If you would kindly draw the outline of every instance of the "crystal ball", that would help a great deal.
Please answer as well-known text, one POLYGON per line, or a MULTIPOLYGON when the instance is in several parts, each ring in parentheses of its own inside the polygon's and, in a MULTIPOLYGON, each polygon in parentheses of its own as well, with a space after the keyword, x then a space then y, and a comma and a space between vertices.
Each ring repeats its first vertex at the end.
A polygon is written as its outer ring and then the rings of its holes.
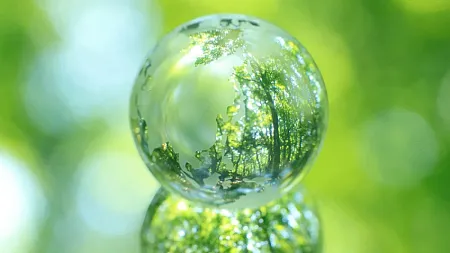
POLYGON ((215 252, 278 252, 301 253, 313 253, 320 252, 321 246, 321 233, 320 224, 317 213, 308 196, 301 190, 289 193, 280 199, 272 202, 265 206, 254 209, 243 209, 232 211, 198 206, 191 202, 172 194, 167 195, 167 191, 163 190, 158 192, 148 209, 141 231, 141 240, 142 252, 148 253, 161 252, 173 253, 180 252, 210 253, 215 252))
POLYGON ((321 145, 327 122, 328 105, 326 91, 321 75, 311 56, 297 40, 286 32, 272 24, 254 17, 233 14, 205 16, 186 23, 175 29, 162 38, 152 50, 142 67, 135 81, 130 102, 130 117, 133 136, 140 154, 151 172, 167 190, 195 202, 227 208, 258 207, 281 196, 299 182, 308 170, 321 145))

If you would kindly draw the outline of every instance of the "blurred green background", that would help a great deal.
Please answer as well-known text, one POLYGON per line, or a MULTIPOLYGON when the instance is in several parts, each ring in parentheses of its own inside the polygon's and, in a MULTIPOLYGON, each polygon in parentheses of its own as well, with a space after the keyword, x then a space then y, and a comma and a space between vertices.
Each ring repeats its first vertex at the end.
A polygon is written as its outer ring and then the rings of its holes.
POLYGON ((319 1, 297 0, 232 0, 222 1, 200 0, 0 0, 0 252, 139 252, 139 232, 145 212, 158 185, 142 163, 134 147, 128 125, 128 100, 134 78, 147 53, 162 35, 180 24, 198 16, 221 12, 250 14, 275 23, 299 39, 312 54, 322 72, 327 86, 330 103, 330 123, 324 146, 311 172, 304 181, 310 192, 317 200, 322 219, 325 253, 369 253, 373 252, 416 253, 450 252, 450 82, 450 0, 329 0, 319 1))

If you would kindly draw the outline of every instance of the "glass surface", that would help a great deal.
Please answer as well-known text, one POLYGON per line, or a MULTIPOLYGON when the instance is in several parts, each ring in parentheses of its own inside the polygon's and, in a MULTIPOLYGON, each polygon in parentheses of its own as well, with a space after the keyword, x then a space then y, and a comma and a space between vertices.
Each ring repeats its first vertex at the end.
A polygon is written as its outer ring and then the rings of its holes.
POLYGON ((215 15, 200 18, 182 25, 164 37, 153 50, 140 71, 133 89, 130 115, 133 134, 140 153, 148 167, 165 188, 190 200, 205 204, 232 208, 257 207, 277 198, 301 180, 320 146, 326 125, 328 107, 325 87, 318 69, 308 52, 297 40, 276 26, 252 17, 237 15, 215 15))

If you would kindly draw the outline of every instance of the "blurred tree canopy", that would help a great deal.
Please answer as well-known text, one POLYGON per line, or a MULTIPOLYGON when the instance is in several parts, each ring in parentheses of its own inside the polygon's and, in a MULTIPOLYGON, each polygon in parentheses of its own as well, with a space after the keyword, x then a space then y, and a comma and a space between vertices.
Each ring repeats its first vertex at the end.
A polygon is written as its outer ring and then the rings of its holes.
MULTIPOLYGON (((324 227, 325 253, 354 252, 381 252, 408 253, 449 252, 448 239, 450 224, 450 169, 450 125, 443 119, 449 117, 447 110, 437 111, 437 99, 448 100, 450 95, 442 94, 450 71, 450 2, 441 0, 382 0, 376 1, 354 0, 341 1, 273 0, 257 1, 157 0, 157 7, 143 4, 140 10, 148 16, 162 16, 162 31, 167 32, 182 23, 202 15, 217 13, 240 13, 258 16, 286 29, 308 48, 323 74, 330 98, 330 125, 322 152, 305 182, 319 201, 324 227), (388 159, 373 160, 378 146, 387 152, 396 154, 398 166, 409 165, 411 149, 420 154, 429 146, 413 138, 423 134, 412 124, 405 124, 400 117, 397 122, 409 141, 406 148, 396 149, 396 144, 405 141, 389 129, 384 117, 377 117, 398 108, 408 111, 424 122, 437 144, 436 159, 426 170, 427 174, 420 177, 407 187, 378 181, 370 173, 383 173, 383 164, 395 162, 388 159), (373 136, 369 124, 379 121, 379 136, 373 136), (378 140, 388 140, 380 145, 373 145, 378 140)), ((81 223, 73 202, 78 198, 71 183, 76 177, 79 164, 91 151, 93 141, 103 141, 108 149, 119 152, 129 152, 129 134, 125 127, 105 134, 106 121, 93 116, 76 124, 70 124, 61 131, 45 131, 39 128, 27 109, 25 91, 33 61, 42 50, 61 40, 45 6, 72 3, 64 1, 57 2, 22 0, 1 0, 0 5, 0 143, 2 148, 31 164, 30 168, 40 179, 48 201, 47 219, 38 231, 39 239, 32 248, 34 252, 59 252, 68 248, 72 252, 120 252, 118 245, 123 242, 123 248, 129 249, 128 236, 102 237, 77 227, 81 223)), ((45 99, 69 117, 75 117, 57 102, 58 97, 45 99)), ((405 174, 400 174, 400 178, 419 173, 404 167, 405 174)), ((253 88, 257 83, 242 79, 242 83, 253 88)), ((95 7, 86 1, 78 1, 80 5, 95 7)), ((111 111, 110 118, 121 117, 111 111)), ((260 62, 261 69, 271 69, 260 62)), ((91 1, 97 5, 105 4, 101 1, 91 1)), ((128 100, 128 93, 124 92, 123 100, 128 100)), ((245 70, 240 70, 243 78, 247 75, 245 70)), ((116 4, 120 1, 110 1, 107 5, 116 4)), ((94 36, 103 36, 99 30, 94 36)), ((272 71, 276 78, 281 77, 272 71)), ((69 90, 73 87, 66 83, 69 90)), ((55 122, 63 119, 56 117, 55 122)))

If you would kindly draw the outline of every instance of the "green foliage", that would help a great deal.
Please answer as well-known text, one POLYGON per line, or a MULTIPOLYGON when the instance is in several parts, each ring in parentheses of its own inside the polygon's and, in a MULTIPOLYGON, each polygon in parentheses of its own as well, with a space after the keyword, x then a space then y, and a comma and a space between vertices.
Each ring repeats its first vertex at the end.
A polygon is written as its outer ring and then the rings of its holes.
POLYGON ((244 42, 241 37, 241 30, 237 29, 219 29, 215 30, 205 31, 195 33, 190 35, 191 42, 191 46, 189 50, 196 46, 200 47, 202 51, 202 56, 198 57, 195 62, 196 66, 200 65, 204 65, 209 63, 223 56, 231 55, 244 45, 244 42))
POLYGON ((228 252, 232 253, 245 252, 256 252, 279 253, 289 252, 296 253, 318 253, 320 247, 319 222, 313 209, 305 199, 302 191, 287 195, 282 199, 272 203, 267 206, 256 209, 246 209, 238 211, 231 211, 199 207, 180 198, 170 195, 161 188, 149 208, 142 230, 141 242, 143 251, 148 253, 159 252, 175 253, 180 252, 209 252, 228 252))
MULTIPOLYGON (((299 86, 291 81, 292 76, 280 66, 284 66, 284 62, 291 62, 293 57, 297 57, 298 49, 289 48, 281 50, 278 58, 274 57, 259 60, 249 54, 245 57, 244 64, 235 67, 229 82, 235 86, 235 96, 234 103, 227 108, 227 115, 218 114, 216 119, 217 127, 215 144, 207 149, 197 151, 193 154, 200 164, 199 168, 194 168, 191 163, 180 164, 179 155, 169 142, 153 150, 148 160, 157 165, 160 169, 177 178, 184 184, 194 183, 205 188, 209 187, 203 182, 213 174, 219 174, 219 181, 209 189, 220 195, 224 203, 231 203, 241 196, 250 191, 262 192, 267 185, 279 184, 280 180, 293 174, 298 176, 320 140, 317 127, 324 117, 319 110, 314 110, 316 101, 312 100, 306 101, 295 95, 299 86)), ((237 47, 242 47, 242 38, 234 37, 227 39, 230 34, 240 36, 239 30, 224 29, 197 33, 191 36, 192 47, 202 45, 203 55, 198 57, 195 64, 207 64, 229 54, 234 53, 237 47)), ((142 149, 147 150, 146 136, 140 136, 142 149)), ((301 69, 300 63, 291 67, 301 69)), ((141 129, 140 133, 147 133, 147 129, 141 129)), ((145 120, 141 119, 141 124, 146 125, 145 120)))
MULTIPOLYGON (((198 0, 158 0, 158 6, 142 7, 133 19, 150 20, 156 31, 169 30, 190 19, 210 13, 246 13, 272 21, 299 39, 314 56, 325 78, 331 99, 330 130, 322 153, 306 181, 322 203, 320 212, 324 218, 326 253, 358 252, 411 253, 450 253, 448 238, 450 232, 450 186, 449 124, 445 125, 443 117, 448 118, 448 110, 438 113, 436 99, 449 97, 443 88, 448 79, 450 52, 450 2, 443 0, 428 0, 366 1, 360 0, 338 1, 331 0, 319 1, 234 0, 224 1, 198 0), (430 174, 421 181, 404 189, 374 181, 367 171, 363 154, 370 158, 375 151, 366 154, 365 145, 369 145, 361 135, 361 126, 373 117, 394 107, 409 110, 429 123, 439 146, 437 162, 433 168, 423 168, 430 174), (164 19, 159 26, 154 20, 158 15, 164 19)), ((48 116, 41 119, 28 111, 30 94, 26 93, 30 70, 37 56, 61 50, 59 42, 68 42, 89 50, 81 42, 89 37, 77 38, 66 36, 83 25, 74 21, 84 17, 84 9, 109 13, 112 2, 75 1, 1 0, 0 5, 0 139, 2 151, 15 155, 37 175, 46 194, 46 217, 38 231, 38 238, 32 242, 32 252, 135 252, 131 247, 130 234, 117 235, 110 241, 111 234, 91 231, 74 206, 79 196, 73 188, 83 160, 106 149, 92 144, 105 141, 107 149, 115 148, 116 154, 134 154, 125 123, 107 124, 92 111, 82 112, 89 117, 81 119, 60 104, 67 97, 53 96, 58 92, 50 92, 39 99, 60 112, 49 119, 54 123, 67 118, 75 119, 72 124, 66 124, 59 132, 45 131, 37 125, 47 125, 48 116), (48 21, 55 13, 46 11, 47 7, 65 17, 54 25, 48 21), (69 30, 61 31, 64 26, 69 30)), ((385 139, 393 135, 390 143, 380 143, 387 151, 400 141, 389 127, 379 131, 373 139, 385 139)), ((75 96, 78 84, 65 81, 62 87, 75 96)), ((111 109, 105 116, 120 121, 127 117, 111 109)), ((404 164, 397 154, 390 159, 384 156, 384 163, 404 164)), ((109 198, 101 197, 97 203, 118 203, 116 195, 109 198)), ((124 178, 145 168, 130 168, 124 178)), ((95 39, 103 34, 102 31, 91 33, 90 39, 95 39)), ((62 64, 59 75, 72 70, 62 64)), ((33 224, 28 222, 26 233, 35 231, 33 224)), ((147 29, 144 36, 153 37, 153 29, 147 29)), ((41 80, 49 84, 53 82, 51 75, 41 80)), ((383 169, 381 164, 373 164, 376 172, 383 169)), ((14 249, 0 247, 0 252, 9 252, 14 249)), ((51 89, 52 85, 42 85, 42 89, 51 89)), ((129 95, 124 91, 122 101, 126 100, 129 95)), ((407 152, 399 148, 394 154, 407 152)), ((411 170, 410 176, 420 172, 411 170)), ((43 66, 53 62, 42 61, 43 66)), ((20 240, 22 246, 30 243, 20 240)), ((84 98, 80 96, 80 104, 84 103, 84 98)), ((406 125, 405 131, 414 128, 406 125)), ((135 187, 134 182, 130 182, 130 188, 135 187)), ((88 88, 95 91, 97 85, 88 88)), ((128 61, 117 64, 129 65, 128 61)), ((144 1, 149 6, 153 1, 144 1)))

